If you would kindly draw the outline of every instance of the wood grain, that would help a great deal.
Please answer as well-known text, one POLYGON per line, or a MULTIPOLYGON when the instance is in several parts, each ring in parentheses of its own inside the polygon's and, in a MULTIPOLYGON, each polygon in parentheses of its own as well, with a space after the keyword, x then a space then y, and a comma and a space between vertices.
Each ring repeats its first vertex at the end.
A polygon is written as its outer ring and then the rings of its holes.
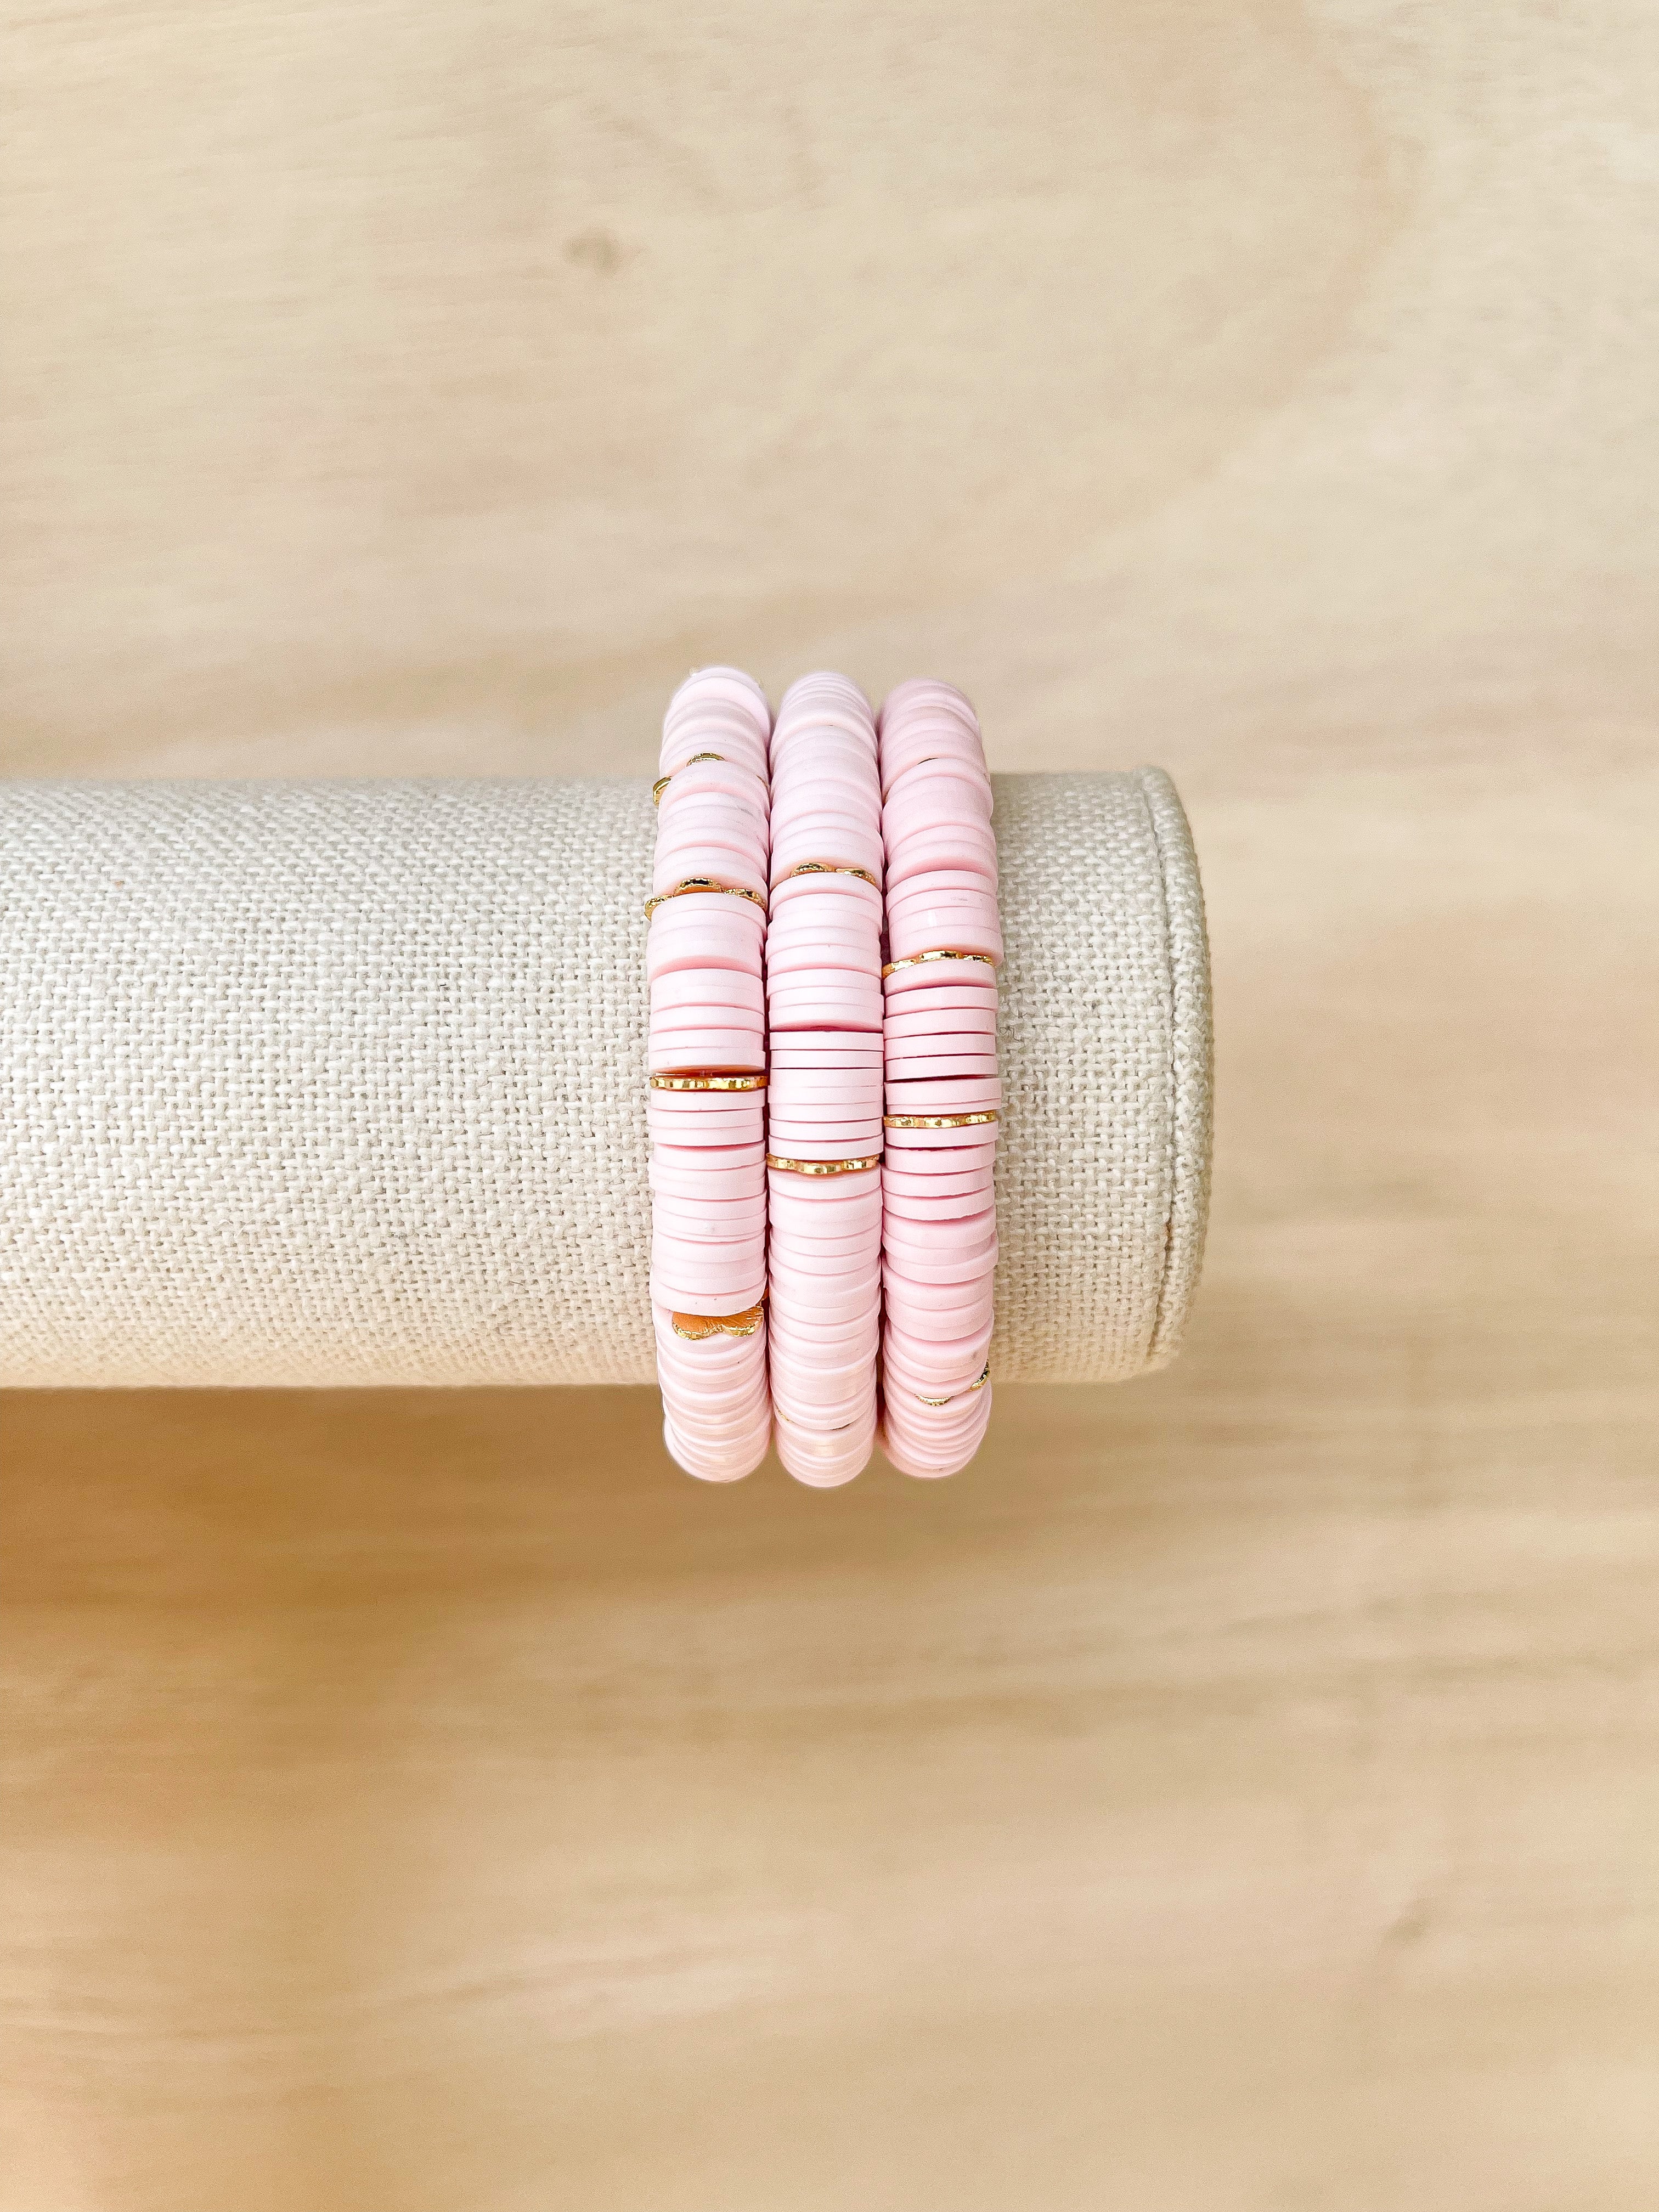
POLYGON ((848 667, 872 688, 930 666, 977 693, 999 767, 1164 763, 1189 802, 1212 906, 1219 1069, 1217 1196, 1207 1281, 1182 1365, 1126 1391, 1006 1392, 982 1461, 954 1485, 702 1492, 669 1470, 647 1393, 14 1396, 6 1401, 4 2212, 491 2212, 568 2202, 590 2212, 1645 2212, 1659 2190, 1659 1688, 1655 1350, 1659 495, 1659 18, 1635 4, 909 7, 224 7, 45 8, 6 32, 24 106, 4 144, 3 765, 42 773, 641 766, 664 684, 695 657, 848 667))

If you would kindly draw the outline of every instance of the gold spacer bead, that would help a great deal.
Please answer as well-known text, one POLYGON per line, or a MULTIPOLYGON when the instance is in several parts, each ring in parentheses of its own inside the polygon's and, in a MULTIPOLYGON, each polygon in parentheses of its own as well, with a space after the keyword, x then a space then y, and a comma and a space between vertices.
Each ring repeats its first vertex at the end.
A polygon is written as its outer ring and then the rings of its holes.
POLYGON ((858 866, 808 861, 799 864, 793 867, 781 881, 787 881, 798 877, 826 874, 844 874, 857 878, 878 890, 881 887, 878 878, 868 871, 858 866))
POLYGON ((981 962, 995 969, 998 963, 993 955, 953 948, 941 948, 927 951, 885 963, 880 972, 884 979, 899 970, 945 960, 963 960, 981 962))
MULTIPOLYGON (((661 776, 653 782, 652 788, 653 805, 659 805, 661 795, 680 769, 677 769, 661 776)), ((688 757, 687 760, 680 764, 682 768, 702 763, 725 762, 727 757, 711 751, 704 751, 688 757)), ((765 779, 757 776, 757 780, 764 782, 765 779)))
POLYGON ((683 879, 667 892, 653 896, 645 902, 645 913, 648 920, 663 903, 679 896, 704 893, 725 894, 750 902, 765 910, 767 903, 766 894, 746 886, 725 884, 709 878, 690 878, 683 879))
POLYGON ((816 1161, 798 1159, 769 1153, 766 1157, 766 1164, 769 1169, 811 1176, 835 1176, 870 1170, 880 1166, 881 1154, 837 1160, 816 1161))
POLYGON ((768 1078, 764 1073, 702 1072, 681 1071, 650 1073, 649 1085, 652 1089, 676 1091, 755 1092, 767 1088, 768 1078))
POLYGON ((884 1127, 904 1129, 945 1129, 979 1126, 997 1122, 1000 1116, 996 1109, 986 1109, 958 1115, 883 1115, 884 1127))
POLYGON ((916 1394, 920 1403, 933 1407, 942 1407, 954 1401, 955 1395, 968 1395, 986 1386, 990 1377, 990 1365, 988 1358, 980 1376, 967 1387, 967 1391, 942 1397, 932 1397, 916 1394))
POLYGON ((744 1339, 756 1334, 763 1318, 763 1305, 758 1304, 732 1316, 700 1316, 678 1312, 671 1313, 671 1327, 674 1334, 690 1341, 702 1341, 721 1334, 744 1339))

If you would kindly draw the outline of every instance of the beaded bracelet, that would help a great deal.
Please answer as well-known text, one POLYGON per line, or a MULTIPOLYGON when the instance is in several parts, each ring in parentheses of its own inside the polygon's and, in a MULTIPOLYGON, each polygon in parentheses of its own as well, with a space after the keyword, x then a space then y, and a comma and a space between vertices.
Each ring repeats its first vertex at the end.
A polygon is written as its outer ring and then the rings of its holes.
POLYGON ((770 1064, 769 1323, 776 1448, 786 1469, 803 1483, 828 1487, 853 1479, 867 1463, 876 1434, 882 1195, 882 846, 875 725, 864 695, 842 678, 823 674, 801 678, 784 696, 771 740, 772 857, 766 959, 770 1064))
POLYGON ((916 1477, 957 1473, 975 1452, 988 1421, 992 1279, 997 1254, 993 1168, 1002 1097, 996 1054, 997 965, 1002 957, 991 790, 977 720, 969 702, 950 685, 919 679, 902 684, 885 700, 878 724, 889 959, 883 969, 884 1066, 883 1449, 896 1468, 916 1477))
POLYGON ((665 716, 657 798, 659 815, 647 956, 650 1001, 647 1111, 653 1221, 651 1291, 666 1448, 686 1472, 709 1480, 732 1480, 751 1472, 765 1455, 772 1432, 763 1310, 766 1267, 765 1066, 763 966, 769 848, 768 748, 772 718, 763 694, 751 678, 732 668, 697 672, 676 692, 665 716))

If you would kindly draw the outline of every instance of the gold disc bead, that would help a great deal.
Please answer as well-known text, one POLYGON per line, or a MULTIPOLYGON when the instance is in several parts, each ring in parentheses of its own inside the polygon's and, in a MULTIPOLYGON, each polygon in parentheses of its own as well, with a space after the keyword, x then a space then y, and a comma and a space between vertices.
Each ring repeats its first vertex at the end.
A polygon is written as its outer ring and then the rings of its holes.
POLYGON ((837 1160, 803 1160, 769 1153, 765 1158, 768 1169, 814 1176, 836 1176, 866 1171, 880 1166, 881 1154, 837 1160))
POLYGON ((648 920, 664 902, 678 896, 695 894, 724 894, 751 902, 764 910, 767 904, 767 894, 746 886, 726 884, 708 878, 684 878, 665 893, 654 895, 645 902, 645 914, 648 920))
POLYGON ((967 1387, 967 1391, 942 1397, 932 1397, 915 1393, 921 1403, 933 1407, 942 1407, 953 1402, 956 1395, 970 1394, 986 1386, 990 1377, 990 1366, 988 1359, 979 1377, 967 1387))
POLYGON ((994 1109, 955 1115, 883 1115, 884 1127, 912 1130, 936 1130, 977 1127, 998 1122, 1000 1115, 994 1109))
POLYGON ((755 1092, 767 1088, 768 1077, 764 1073, 749 1073, 722 1072, 665 1072, 650 1073, 649 1083, 652 1089, 673 1091, 755 1092))
POLYGON ((884 979, 896 972, 921 965, 948 960, 980 962, 995 968, 998 964, 994 957, 988 954, 955 948, 940 948, 927 951, 885 963, 880 971, 884 979))
POLYGON ((691 1342, 703 1341, 722 1334, 737 1338, 750 1338, 757 1333, 763 1319, 763 1304, 759 1304, 732 1316, 701 1316, 673 1311, 670 1316, 672 1333, 691 1342))
POLYGON ((879 890, 881 886, 876 876, 860 866, 807 861, 794 866, 781 881, 807 876, 836 874, 855 877, 879 890))

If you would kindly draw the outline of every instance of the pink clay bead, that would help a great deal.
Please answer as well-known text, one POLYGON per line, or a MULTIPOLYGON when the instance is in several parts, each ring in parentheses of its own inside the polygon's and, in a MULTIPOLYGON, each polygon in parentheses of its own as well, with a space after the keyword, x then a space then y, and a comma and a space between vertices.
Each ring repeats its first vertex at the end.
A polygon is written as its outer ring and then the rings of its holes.
POLYGON ((952 1079, 890 1080, 887 1085, 888 1111, 896 1115, 935 1115, 999 1109, 1004 1100, 1000 1078, 976 1076, 952 1079))
POLYGON ((880 1227, 884 1200, 879 1187, 879 1171, 823 1178, 804 1176, 787 1170, 769 1170, 767 1178, 774 1218, 785 1224, 792 1235, 811 1239, 839 1238, 880 1227), (836 1189, 854 1181, 877 1186, 866 1194, 831 1205, 818 1204, 801 1194, 813 1189, 836 1189))
POLYGON ((842 906, 864 912, 880 924, 884 910, 882 891, 861 876, 810 868, 807 872, 789 875, 772 887, 771 902, 774 913, 792 915, 799 908, 826 916, 833 915, 842 906))
MULTIPOLYGON (((889 1141, 884 1165, 885 1172, 900 1187, 934 1189, 946 1188, 981 1175, 990 1182, 997 1148, 994 1145, 954 1147, 954 1157, 936 1152, 921 1158, 912 1154, 895 1141, 907 1133, 897 1130, 888 1132, 889 1141)), ((960 1131, 952 1133, 971 1135, 978 1133, 960 1131)))
POLYGON ((842 1124, 831 1127, 809 1124, 773 1125, 768 1139, 778 1156, 807 1161, 830 1161, 856 1158, 878 1158, 882 1151, 882 1127, 878 1117, 861 1125, 842 1124))
POLYGON ((649 985, 649 1012, 653 1020, 684 1007, 695 1008, 701 1013, 711 1009, 748 1015, 764 1024, 764 988, 760 975, 723 968, 720 969, 675 969, 661 975, 649 985))
POLYGON ((889 957, 896 961, 947 945, 962 951, 986 953, 1000 963, 1004 955, 1004 941, 994 899, 987 896, 970 908, 965 901, 947 905, 941 902, 925 903, 890 915, 889 957))
POLYGON ((820 1103, 880 1103, 884 1088, 884 1070, 880 1064, 845 1066, 823 1066, 780 1069, 771 1083, 775 1103, 793 1099, 820 1103))
POLYGON ((884 1160, 883 1176, 884 1194, 909 1192, 921 1195, 937 1195, 948 1191, 977 1188, 990 1191, 994 1183, 992 1157, 964 1165, 935 1153, 921 1164, 894 1150, 884 1160))
POLYGON ((669 972, 719 969, 757 975, 759 969, 759 947, 734 931, 719 931, 710 925, 674 933, 653 933, 647 939, 647 975, 653 981, 669 972))
POLYGON ((994 1065, 988 1070, 975 1068, 961 1073, 993 1073, 997 1057, 997 1042, 994 1031, 940 1030, 895 1036, 890 1031, 885 1033, 884 1064, 890 1078, 896 1063, 904 1060, 936 1063, 945 1059, 988 1060, 994 1065))
POLYGON ((657 848, 681 842, 702 831, 712 831, 719 842, 729 842, 733 833, 742 840, 764 843, 768 836, 769 812, 765 787, 744 769, 734 766, 693 764, 681 769, 664 789, 658 803, 657 848), (696 780, 712 773, 725 780, 725 788, 696 780))
POLYGON ((902 1305, 907 1285, 938 1286, 961 1284, 994 1273, 1000 1249, 994 1242, 968 1255, 955 1254, 931 1258, 888 1244, 884 1249, 884 1274, 895 1312, 902 1305))
POLYGON ((692 877, 709 878, 720 884, 742 886, 758 892, 766 890, 768 867, 764 841, 726 840, 699 836, 678 843, 660 842, 654 854, 651 888, 653 895, 668 895, 692 877))
POLYGON ((651 1030, 647 1048, 648 1066, 653 1073, 692 1073, 709 1070, 758 1073, 765 1069, 764 1040, 755 1031, 683 1030, 663 1032, 651 1030))
POLYGON ((984 1370, 994 1324, 988 1322, 965 1337, 949 1340, 908 1335, 890 1318, 883 1333, 883 1359, 904 1393, 942 1396, 966 1394, 984 1370))
MULTIPOLYGON (((757 1125, 753 1134, 759 1134, 764 1114, 764 1091, 684 1091, 652 1087, 647 1092, 647 1115, 668 1133, 669 1141, 704 1142, 706 1137, 689 1133, 694 1129, 701 1133, 713 1127, 743 1127, 751 1121, 757 1125), (682 1129, 689 1133, 682 1138, 674 1133, 682 1129)), ((732 1142, 752 1141, 752 1136, 738 1136, 727 1140, 732 1142)))
POLYGON ((823 933, 767 945, 766 973, 769 982, 828 968, 863 976, 873 975, 879 965, 879 945, 872 933, 871 941, 864 942, 842 935, 823 933))
POLYGON ((978 1214, 962 1217, 948 1222, 907 1220, 888 1210, 885 1215, 885 1243, 890 1253, 913 1251, 928 1258, 941 1257, 948 1254, 970 1252, 994 1234, 994 1209, 982 1208, 978 1214))
POLYGON ((998 989, 995 963, 987 960, 948 959, 897 969, 883 979, 889 1011, 916 1011, 925 994, 931 1004, 942 1007, 952 1005, 996 1007, 998 989))
MULTIPOLYGON (((888 1150, 898 1155, 914 1156, 924 1153, 954 1152, 960 1155, 950 1164, 956 1168, 966 1164, 975 1152, 988 1146, 994 1153, 1000 1127, 1000 1121, 939 1130, 888 1127, 886 1133, 888 1150)), ((913 1156, 908 1163, 924 1172, 926 1164, 913 1156)))
POLYGON ((940 1078, 990 1079, 997 1074, 998 1062, 995 1054, 975 1055, 958 1053, 940 1058, 905 1057, 888 1060, 887 1078, 890 1087, 890 1110, 902 1111, 890 1086, 904 1086, 912 1083, 940 1078))
POLYGON ((720 765, 738 769, 753 776, 763 794, 769 770, 764 744, 757 742, 754 731, 733 718, 706 714, 684 719, 665 739, 659 750, 659 774, 675 776, 690 766, 702 765, 695 757, 706 752, 719 755, 720 765))
POLYGON ((728 799, 758 813, 763 820, 769 813, 769 799, 766 781, 744 761, 723 758, 690 762, 678 766, 672 773, 670 781, 659 795, 657 808, 659 823, 674 808, 708 796, 728 799))
POLYGON ((757 1222, 717 1242, 713 1237, 676 1234, 668 1228, 653 1228, 652 1247, 653 1267, 676 1281, 705 1283, 712 1289, 734 1289, 763 1273, 765 1241, 763 1223, 757 1222))
POLYGON ((653 1162, 668 1168, 681 1168, 702 1174, 706 1165, 732 1170, 759 1163, 763 1170, 765 1150, 764 1140, 757 1138, 730 1145, 715 1152, 705 1146, 688 1147, 671 1139, 654 1145, 651 1157, 653 1162))
POLYGON ((890 893, 909 879, 939 868, 975 868, 984 872, 988 888, 994 890, 998 882, 994 837, 981 823, 953 823, 927 830, 908 831, 885 850, 884 883, 890 893))
POLYGON ((842 1030, 816 1031, 804 1029, 783 1033, 775 1042, 775 1064, 785 1069, 882 1067, 884 1057, 883 1042, 878 1032, 842 1030))
POLYGON ((663 1273, 653 1263, 650 1277, 651 1295, 655 1301, 673 1311, 714 1316, 742 1314, 758 1303, 765 1289, 763 1268, 758 1280, 728 1290, 717 1289, 707 1283, 679 1280, 663 1273))
POLYGON ((925 801, 931 819, 965 813, 991 823, 994 797, 988 775, 979 763, 959 753, 917 759, 887 778, 884 793, 884 808, 907 811, 919 801, 925 801))
POLYGON ((987 1185, 975 1189, 931 1195, 921 1195, 907 1192, 890 1191, 884 1200, 889 1218, 900 1219, 949 1219, 969 1217, 972 1213, 983 1211, 990 1191, 987 1185))
POLYGON ((672 1415, 665 1413, 663 1426, 665 1449, 683 1471, 696 1479, 724 1484, 743 1479, 762 1463, 771 1442, 769 1419, 763 1430, 757 1431, 751 1449, 728 1452, 704 1452, 684 1440, 676 1431, 672 1415))
POLYGON ((997 1027, 997 1012, 994 1001, 983 1006, 932 1007, 902 1000, 895 1003, 905 1010, 900 1012, 890 1006, 884 1016, 884 1032, 890 1042, 935 1036, 977 1036, 994 1037, 997 1027))
MULTIPOLYGON (((989 833, 991 813, 988 786, 982 781, 941 773, 937 769, 912 772, 889 789, 883 815, 884 848, 891 854, 914 836, 932 836, 944 825, 973 827, 976 850, 989 833)), ((940 864, 966 867, 968 863, 940 864)))
POLYGON ((889 1292, 887 1319, 894 1326, 906 1327, 908 1316, 916 1313, 954 1310, 989 1296, 994 1285, 994 1270, 988 1269, 963 1279, 937 1283, 917 1283, 903 1278, 890 1281, 887 1272, 884 1272, 884 1283, 889 1292))
POLYGON ((663 1165, 659 1155, 653 1154, 647 1164, 647 1186, 653 1194, 659 1193, 685 1199, 750 1198, 765 1190, 764 1168, 708 1168, 699 1170, 663 1165))
POLYGON ((993 1316, 993 1284, 989 1279, 983 1284, 956 1295, 948 1305, 936 1307, 909 1301, 891 1303, 887 1317, 891 1327, 915 1341, 928 1343, 951 1343, 990 1326, 993 1316))

